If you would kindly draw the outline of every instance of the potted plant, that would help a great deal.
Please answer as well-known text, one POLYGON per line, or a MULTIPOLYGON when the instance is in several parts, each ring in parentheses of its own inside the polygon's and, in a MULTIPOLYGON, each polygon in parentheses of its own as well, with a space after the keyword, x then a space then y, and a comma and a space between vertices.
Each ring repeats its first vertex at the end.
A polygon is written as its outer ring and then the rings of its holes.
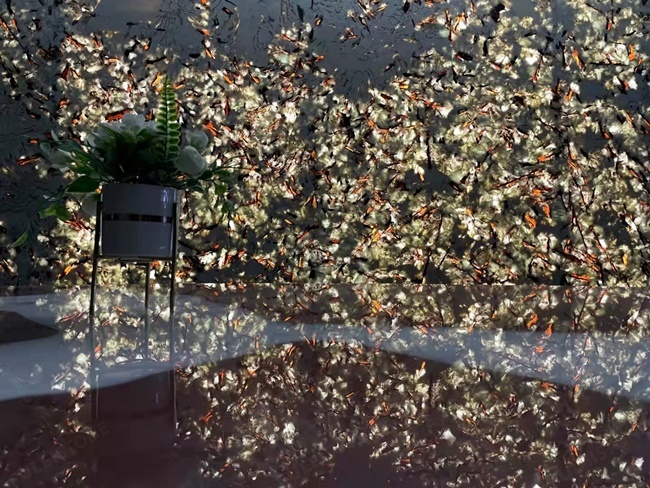
MULTIPOLYGON (((68 194, 87 193, 91 196, 85 199, 85 209, 98 200, 102 203, 98 222, 101 227, 100 252, 102 256, 123 259, 167 259, 172 257, 172 236, 177 217, 174 213, 181 190, 195 191, 205 189, 207 183, 214 185, 217 195, 221 196, 226 192, 229 173, 224 166, 208 165, 203 156, 209 143, 207 134, 200 130, 182 133, 178 117, 174 86, 169 77, 165 77, 160 96, 156 120, 147 121, 143 115, 128 112, 118 121, 100 124, 84 142, 59 140, 53 133, 53 142, 40 145, 42 152, 53 167, 74 173, 78 177, 48 202, 49 206, 40 212, 41 216, 55 216, 66 221, 70 217, 63 201, 68 194)), ((221 210, 228 211, 225 203, 221 210)))

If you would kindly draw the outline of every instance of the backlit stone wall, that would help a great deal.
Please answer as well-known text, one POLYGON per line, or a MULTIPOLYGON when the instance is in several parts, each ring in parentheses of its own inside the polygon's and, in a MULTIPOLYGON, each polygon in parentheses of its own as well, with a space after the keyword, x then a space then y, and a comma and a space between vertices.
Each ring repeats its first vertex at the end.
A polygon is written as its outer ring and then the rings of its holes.
MULTIPOLYGON (((117 33, 102 27, 102 5, 90 0, 22 0, 1 11, 0 38, 0 135, 2 170, 0 177, 0 265, 3 285, 54 283, 66 286, 88 281, 93 220, 79 210, 68 224, 38 219, 36 213, 42 193, 60 187, 65 178, 38 159, 38 144, 49 131, 83 139, 92 125, 130 110, 151 112, 163 70, 175 75, 184 126, 202 126, 211 133, 213 162, 238 166, 228 200, 235 208, 233 215, 216 226, 215 195, 190 195, 183 208, 181 277, 187 281, 422 281, 426 283, 486 283, 646 285, 648 269, 648 235, 650 115, 648 5, 641 2, 524 1, 508 2, 426 0, 402 3, 363 0, 348 3, 325 1, 269 4, 197 1, 195 5, 166 0, 153 8, 149 25, 146 13, 117 33), (28 241, 14 250, 6 248, 29 227, 28 241)), ((131 280, 135 277, 114 269, 105 275, 131 280)), ((129 14, 106 17, 118 28, 129 14)))

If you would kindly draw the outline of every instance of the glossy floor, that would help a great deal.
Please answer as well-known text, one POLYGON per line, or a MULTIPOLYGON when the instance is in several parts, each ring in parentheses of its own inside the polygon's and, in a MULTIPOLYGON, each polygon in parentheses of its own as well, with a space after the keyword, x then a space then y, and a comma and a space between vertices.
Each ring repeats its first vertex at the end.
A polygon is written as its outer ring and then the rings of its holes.
POLYGON ((175 325, 175 368, 169 367, 163 292, 157 293, 151 309, 150 360, 143 358, 140 289, 100 293, 96 354, 101 388, 95 398, 98 415, 93 419, 87 327, 87 290, 3 298, 0 307, 56 327, 60 333, 55 337, 2 345, 3 479, 9 486, 58 484, 68 486, 100 485, 167 486, 348 486, 361 483, 370 486, 580 486, 591 483, 642 485, 648 478, 648 332, 648 294, 642 289, 356 285, 208 285, 185 287, 179 297, 175 325))

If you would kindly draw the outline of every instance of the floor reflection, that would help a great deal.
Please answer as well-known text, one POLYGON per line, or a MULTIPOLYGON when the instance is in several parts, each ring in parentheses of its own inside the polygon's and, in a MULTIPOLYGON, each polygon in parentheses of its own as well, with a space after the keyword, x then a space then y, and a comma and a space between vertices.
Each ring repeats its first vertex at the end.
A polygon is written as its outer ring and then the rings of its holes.
MULTIPOLYGON (((109 476, 115 480, 115 486, 122 480, 131 480, 140 475, 146 466, 157 467, 161 461, 170 456, 176 434, 176 397, 173 374, 167 367, 162 369, 155 363, 124 364, 101 372, 98 376, 98 388, 94 398, 96 410, 94 426, 96 434, 99 478, 103 479, 109 476), (135 380, 131 380, 136 368, 139 377, 135 380), (104 381, 112 386, 102 387, 104 381)), ((150 472, 145 479, 151 477, 150 472)))
MULTIPOLYGON (((95 396, 84 388, 89 366, 79 355, 85 344, 83 320, 73 324, 75 302, 66 294, 33 300, 33 318, 43 317, 45 308, 59 319, 63 345, 44 373, 26 366, 37 357, 14 354, 11 364, 1 360, 3 392, 12 391, 19 397, 0 403, 2 483, 12 486, 94 486, 353 486, 496 486, 503 482, 516 486, 581 486, 596 482, 639 486, 650 480, 648 385, 644 367, 647 350, 647 297, 642 290, 568 289, 537 289, 438 287, 361 286, 279 287, 261 285, 244 287, 190 287, 179 298, 177 353, 180 361, 173 370, 165 364, 164 292, 151 304, 161 333, 156 340, 156 319, 152 324, 152 355, 160 361, 110 362, 108 357, 122 357, 137 325, 126 312, 102 327, 106 329, 98 354, 110 369, 100 376, 95 396), (47 396, 25 395, 25 384, 50 384, 47 396), (65 385, 64 391, 54 394, 52 385, 65 385), (93 398, 97 409, 93 422, 93 398)), ((124 290, 100 293, 100 308, 138 311, 137 294, 124 290)), ((14 307, 26 313, 26 297, 14 307)), ((2 299, 0 308, 10 309, 10 301, 2 299)), ((88 303, 82 292, 79 305, 88 303)))

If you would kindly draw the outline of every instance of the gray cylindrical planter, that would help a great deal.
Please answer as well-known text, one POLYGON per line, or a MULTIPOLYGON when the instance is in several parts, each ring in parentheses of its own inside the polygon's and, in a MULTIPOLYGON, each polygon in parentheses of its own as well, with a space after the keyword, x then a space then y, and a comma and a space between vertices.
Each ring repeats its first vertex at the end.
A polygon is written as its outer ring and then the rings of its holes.
POLYGON ((178 199, 178 190, 168 187, 140 184, 107 184, 102 187, 101 243, 101 256, 122 259, 141 259, 145 258, 164 259, 172 259, 174 225, 177 217, 174 213, 178 199))

